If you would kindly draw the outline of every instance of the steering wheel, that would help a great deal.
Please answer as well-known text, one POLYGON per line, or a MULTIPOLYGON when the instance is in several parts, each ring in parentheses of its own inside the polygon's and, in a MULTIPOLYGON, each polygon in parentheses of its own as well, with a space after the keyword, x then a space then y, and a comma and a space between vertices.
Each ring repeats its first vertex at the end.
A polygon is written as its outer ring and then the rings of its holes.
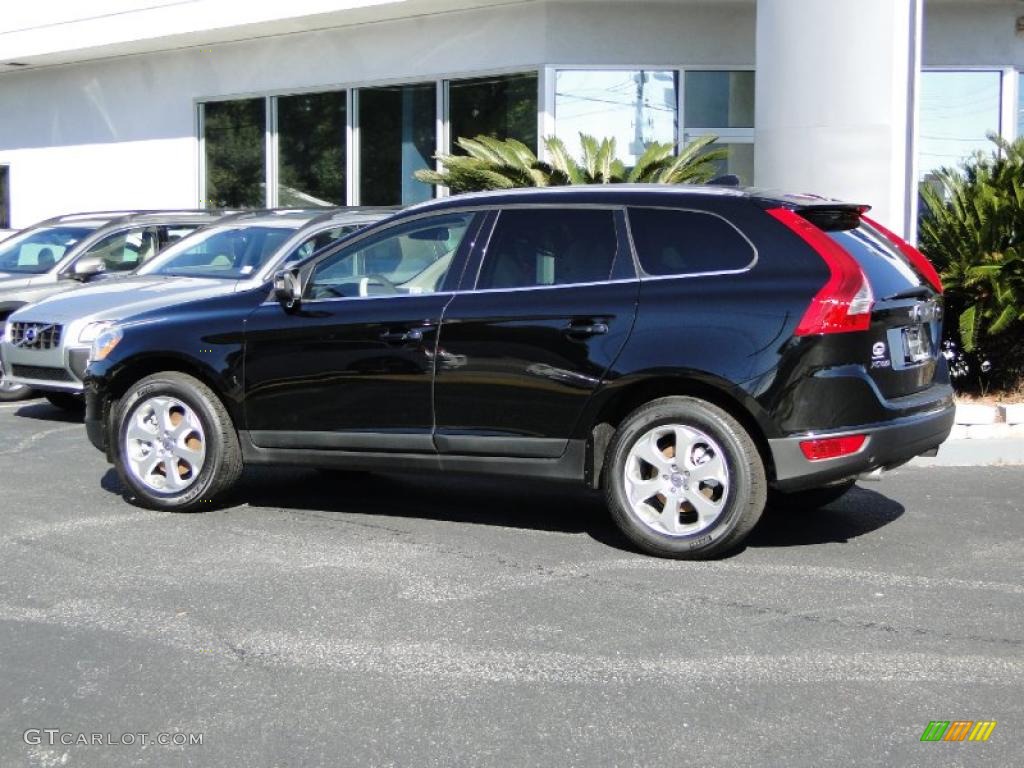
POLYGON ((387 293, 398 293, 397 287, 393 282, 383 275, 379 274, 373 274, 360 278, 358 295, 362 297, 370 296, 369 287, 371 284, 380 286, 388 289, 387 293))
POLYGON ((331 297, 344 298, 345 296, 344 292, 333 286, 326 284, 314 284, 311 291, 313 295, 312 298, 318 299, 331 297))

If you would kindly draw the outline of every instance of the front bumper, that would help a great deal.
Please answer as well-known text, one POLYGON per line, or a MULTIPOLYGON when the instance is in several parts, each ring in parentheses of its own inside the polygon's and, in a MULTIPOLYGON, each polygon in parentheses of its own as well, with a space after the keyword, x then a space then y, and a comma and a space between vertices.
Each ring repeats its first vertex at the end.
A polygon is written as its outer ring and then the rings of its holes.
POLYGON ((5 342, 0 353, 0 363, 3 367, 4 377, 12 382, 25 385, 37 390, 62 392, 80 394, 84 391, 83 381, 90 351, 89 347, 61 345, 50 349, 24 349, 5 342))
POLYGON ((822 486, 878 469, 893 468, 937 447, 947 438, 954 424, 956 406, 949 404, 938 409, 893 420, 882 424, 848 428, 841 431, 803 434, 768 440, 776 473, 773 487, 783 491, 794 491, 822 486), (839 437, 853 434, 865 434, 868 438, 856 454, 817 461, 809 461, 800 450, 800 442, 813 438, 839 437))

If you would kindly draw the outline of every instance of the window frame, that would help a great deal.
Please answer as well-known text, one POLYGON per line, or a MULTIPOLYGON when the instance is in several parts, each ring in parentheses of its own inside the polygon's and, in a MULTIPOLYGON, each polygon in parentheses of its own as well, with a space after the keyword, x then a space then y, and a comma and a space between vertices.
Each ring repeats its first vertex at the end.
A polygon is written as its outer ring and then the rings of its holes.
MULTIPOLYGON (((265 133, 265 206, 277 208, 278 146, 279 133, 277 99, 290 96, 346 91, 346 197, 345 206, 360 206, 359 187, 360 174, 359 155, 358 89, 433 84, 435 88, 435 154, 449 153, 450 148, 450 124, 448 111, 447 90, 449 81, 468 80, 489 77, 535 74, 537 78, 537 101, 539 113, 543 103, 544 68, 532 65, 471 71, 446 72, 429 75, 330 83, 294 88, 197 96, 192 99, 195 131, 196 169, 196 201, 203 208, 206 191, 206 177, 205 104, 257 98, 264 99, 266 112, 265 133)), ((538 144, 541 144, 543 122, 538 118, 538 144)), ((448 193, 445 188, 437 188, 435 197, 446 197, 448 193)), ((441 164, 435 161, 434 170, 441 170, 441 164)), ((534 148, 540 154, 541 145, 534 148)))
MULTIPOLYGON (((582 65, 560 63, 545 66, 541 81, 543 100, 540 106, 540 122, 539 137, 554 135, 557 122, 556 99, 556 75, 559 70, 604 71, 637 71, 668 70, 676 73, 676 87, 675 144, 679 146, 707 134, 718 135, 720 145, 739 144, 755 144, 755 128, 704 128, 687 130, 685 126, 685 85, 686 73, 692 71, 754 71, 756 94, 756 83, 757 71, 756 64, 732 64, 728 63, 699 65, 652 63, 621 65, 602 65, 598 64, 582 65)), ((541 146, 542 159, 550 160, 545 147, 541 146)), ((756 184, 756 179, 749 179, 752 185, 756 184)))

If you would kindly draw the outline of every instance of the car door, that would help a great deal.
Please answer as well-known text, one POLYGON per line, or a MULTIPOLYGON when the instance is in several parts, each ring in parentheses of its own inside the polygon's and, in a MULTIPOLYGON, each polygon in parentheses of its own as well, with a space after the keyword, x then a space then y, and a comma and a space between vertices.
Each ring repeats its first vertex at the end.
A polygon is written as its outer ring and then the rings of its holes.
POLYGON ((437 348, 437 372, 435 385, 436 443, 441 453, 553 458, 563 455, 579 416, 627 340, 636 311, 638 283, 621 211, 611 208, 579 207, 516 207, 500 210, 486 245, 479 248, 466 272, 465 286, 446 308, 437 348))
POLYGON ((303 267, 309 275, 303 300, 298 310, 288 313, 276 302, 267 300, 247 321, 244 382, 246 423, 254 444, 265 447, 434 453, 432 395, 434 350, 438 327, 466 260, 477 217, 475 213, 434 213, 378 228, 303 267))

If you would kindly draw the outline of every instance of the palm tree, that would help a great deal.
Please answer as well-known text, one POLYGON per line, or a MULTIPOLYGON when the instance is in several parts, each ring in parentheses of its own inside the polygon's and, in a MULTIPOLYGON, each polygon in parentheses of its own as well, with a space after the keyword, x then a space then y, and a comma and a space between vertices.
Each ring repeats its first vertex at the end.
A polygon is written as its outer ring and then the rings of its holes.
POLYGON ((580 134, 582 154, 579 162, 571 156, 563 141, 554 136, 543 139, 551 162, 541 161, 528 146, 514 139, 501 140, 486 136, 478 136, 474 139, 459 138, 456 142, 466 155, 443 154, 436 157, 444 168, 440 171, 421 170, 416 172, 416 178, 425 183, 447 187, 454 193, 524 187, 560 186, 574 184, 600 184, 629 182, 675 184, 707 182, 718 173, 718 164, 728 156, 726 148, 706 149, 718 138, 710 134, 688 143, 677 155, 673 144, 656 142, 649 145, 631 169, 616 156, 616 142, 614 138, 597 139, 590 135, 580 134))

